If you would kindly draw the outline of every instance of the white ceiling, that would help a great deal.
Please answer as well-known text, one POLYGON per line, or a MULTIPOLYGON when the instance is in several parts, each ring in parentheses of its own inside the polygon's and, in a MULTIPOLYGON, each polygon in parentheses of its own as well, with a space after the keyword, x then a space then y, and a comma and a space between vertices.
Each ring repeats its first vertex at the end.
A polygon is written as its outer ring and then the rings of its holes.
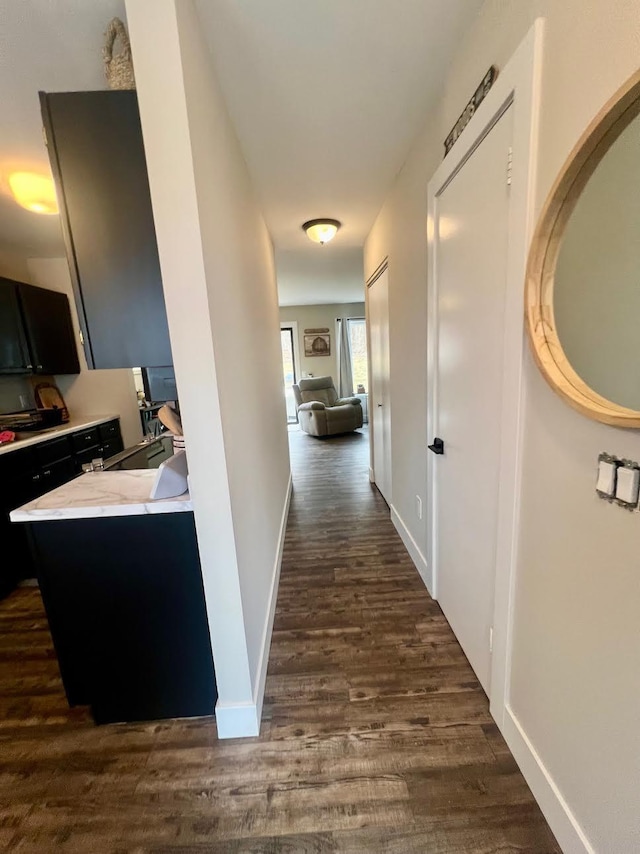
MULTIPOLYGON (((276 249, 281 304, 347 302, 363 299, 362 245, 389 188, 440 89, 453 49, 483 0, 239 0, 196 0, 214 62, 276 249), (321 216, 340 219, 344 225, 332 243, 323 247, 308 241, 301 229, 302 221, 321 216)), ((104 29, 113 15, 125 17, 124 0, 0 0, 0 246, 31 255, 62 254, 59 219, 30 213, 17 206, 8 193, 6 174, 17 169, 48 169, 42 134, 37 90, 59 91, 104 88, 101 54, 104 29)))
POLYGON ((388 191, 441 88, 452 53, 483 0, 233 0, 196 0, 221 84, 276 247, 281 302, 349 302, 364 299, 361 253, 345 251, 361 248, 388 191), (323 247, 309 242, 300 227, 305 220, 322 216, 339 219, 344 225, 332 243, 323 247))

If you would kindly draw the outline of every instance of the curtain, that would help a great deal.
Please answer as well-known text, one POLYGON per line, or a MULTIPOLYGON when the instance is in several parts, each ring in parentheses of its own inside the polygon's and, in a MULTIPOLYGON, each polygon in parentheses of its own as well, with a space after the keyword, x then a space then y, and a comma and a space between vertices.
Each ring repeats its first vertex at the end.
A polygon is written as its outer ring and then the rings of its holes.
POLYGON ((349 334, 349 327, 347 319, 339 319, 339 348, 338 352, 339 356, 339 385, 338 392, 341 397, 349 397, 353 396, 352 362, 350 341, 349 334))

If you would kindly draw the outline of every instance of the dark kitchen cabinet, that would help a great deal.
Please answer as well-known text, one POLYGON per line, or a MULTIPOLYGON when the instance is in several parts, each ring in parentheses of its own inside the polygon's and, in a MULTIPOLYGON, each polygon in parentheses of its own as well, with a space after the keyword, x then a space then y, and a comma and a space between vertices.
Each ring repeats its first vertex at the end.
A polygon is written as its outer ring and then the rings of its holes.
POLYGON ((83 463, 99 457, 105 460, 124 449, 118 418, 92 428, 80 430, 23 448, 17 447, 0 455, 0 540, 5 558, 0 564, 0 598, 8 594, 20 579, 34 576, 35 570, 25 525, 10 522, 9 513, 14 509, 70 481, 81 472, 83 463))
POLYGON ((90 463, 93 459, 100 458, 106 460, 122 451, 124 447, 120 431, 119 421, 115 420, 92 428, 74 433, 71 437, 76 471, 80 473, 83 464, 90 463))
POLYGON ((41 467, 45 467, 60 460, 65 459, 72 456, 73 452, 71 444, 71 435, 65 435, 58 438, 50 440, 34 446, 33 451, 35 453, 38 463, 41 467))
POLYGON ((45 490, 41 486, 41 474, 32 447, 20 451, 16 451, 0 456, 0 482, 2 486, 0 493, 0 539, 2 543, 4 558, 0 566, 0 598, 8 594, 20 579, 34 575, 32 558, 23 526, 12 525, 9 520, 9 511, 35 498, 45 490))
POLYGON ((16 283, 0 278, 0 373, 29 373, 32 368, 20 307, 16 283))
POLYGON ((68 297, 62 293, 6 279, 0 278, 0 373, 77 374, 80 369, 68 297))
POLYGON ((99 435, 97 427, 95 427, 74 433, 71 438, 75 453, 83 453, 86 449, 98 447, 99 441, 99 435))
POLYGON ((19 284, 19 295, 31 356, 34 373, 57 374, 78 374, 80 370, 76 343, 69 304, 67 296, 63 293, 24 284, 19 284))
POLYGON ((193 514, 184 513, 30 522, 42 595, 69 704, 90 704, 96 724, 213 715, 217 696, 215 674, 193 514))
POLYGON ((137 98, 135 91, 96 91, 41 94, 41 105, 50 159, 58 191, 62 224, 88 363, 91 368, 117 368, 173 364, 172 360, 137 98))
POLYGON ((101 456, 105 461, 119 453, 123 450, 123 445, 121 439, 113 439, 111 440, 103 440, 101 446, 101 456))
POLYGON ((120 426, 118 420, 113 420, 106 423, 98 425, 98 432, 100 440, 105 443, 107 442, 116 440, 121 442, 120 426))

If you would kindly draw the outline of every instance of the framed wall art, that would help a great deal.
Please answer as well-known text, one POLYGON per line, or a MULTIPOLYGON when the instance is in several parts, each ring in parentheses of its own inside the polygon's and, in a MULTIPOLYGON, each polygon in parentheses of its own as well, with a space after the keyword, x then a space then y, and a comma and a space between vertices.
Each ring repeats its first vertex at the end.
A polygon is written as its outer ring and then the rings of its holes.
POLYGON ((331 338, 328 328, 321 330, 305 330, 304 339, 304 353, 305 357, 325 356, 331 356, 331 338))

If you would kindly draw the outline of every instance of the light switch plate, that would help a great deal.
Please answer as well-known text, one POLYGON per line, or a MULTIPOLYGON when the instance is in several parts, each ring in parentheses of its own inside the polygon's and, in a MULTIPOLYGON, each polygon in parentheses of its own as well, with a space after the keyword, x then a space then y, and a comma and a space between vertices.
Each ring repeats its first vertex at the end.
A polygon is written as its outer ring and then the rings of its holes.
POLYGON ((640 469, 634 464, 626 461, 618 469, 617 473, 616 496, 616 503, 629 509, 635 509, 638 504, 640 488, 640 469))
POLYGON ((609 500, 613 499, 616 493, 617 473, 619 462, 616 458, 608 454, 604 453, 598 457, 598 471, 596 487, 596 491, 601 498, 609 500))

